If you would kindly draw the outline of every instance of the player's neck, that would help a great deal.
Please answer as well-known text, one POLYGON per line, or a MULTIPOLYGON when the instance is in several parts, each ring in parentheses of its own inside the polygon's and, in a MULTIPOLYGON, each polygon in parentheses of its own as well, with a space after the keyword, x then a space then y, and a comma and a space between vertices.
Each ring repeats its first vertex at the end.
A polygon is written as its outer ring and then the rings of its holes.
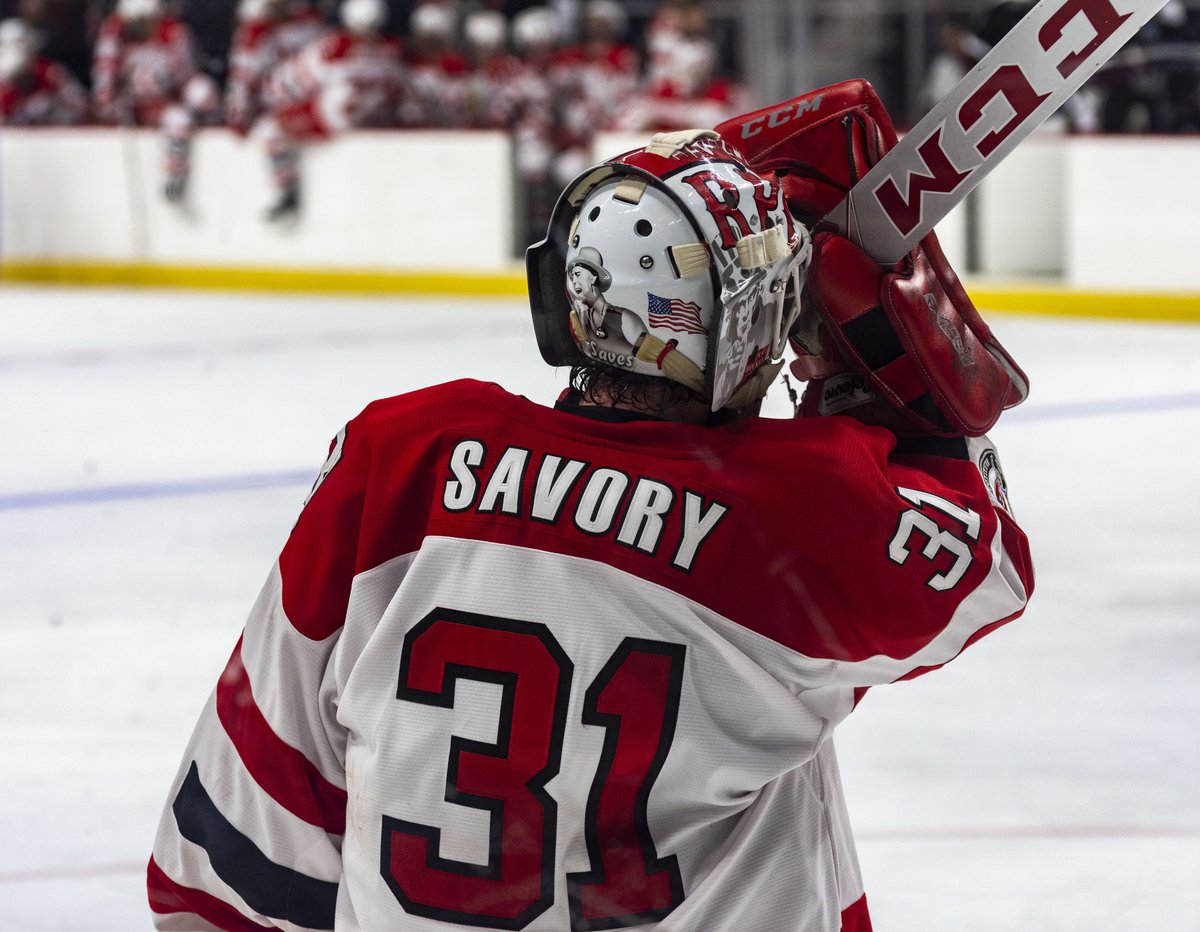
POLYGON ((594 407, 613 408, 667 421, 704 425, 710 422, 711 413, 707 405, 699 401, 685 401, 658 408, 643 404, 635 400, 620 400, 615 402, 602 388, 597 388, 581 396, 579 403, 584 407, 594 407))

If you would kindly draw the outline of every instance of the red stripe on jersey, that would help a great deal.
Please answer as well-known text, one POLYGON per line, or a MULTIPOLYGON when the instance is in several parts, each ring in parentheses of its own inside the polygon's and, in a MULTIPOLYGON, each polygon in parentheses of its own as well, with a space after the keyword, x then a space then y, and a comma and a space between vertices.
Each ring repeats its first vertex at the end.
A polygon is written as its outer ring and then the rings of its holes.
POLYGON ((150 908, 155 914, 192 914, 227 932, 270 932, 270 927, 260 925, 248 919, 229 905, 205 892, 176 883, 163 871, 152 857, 147 867, 147 889, 150 908))
POLYGON ((362 536, 364 502, 372 465, 369 445, 358 441, 358 431, 353 423, 348 425, 341 458, 319 482, 279 557, 282 586, 281 598, 285 614, 296 631, 315 641, 324 640, 343 627, 354 575, 360 569, 356 565, 357 552, 362 536))
POLYGON ((261 789, 296 817, 333 835, 344 835, 347 799, 346 792, 325 779, 302 753, 285 742, 275 733, 255 703, 249 678, 241 657, 242 640, 239 641, 217 687, 216 705, 219 718, 248 772, 261 789))
POLYGON ((841 917, 841 932, 873 932, 865 893, 859 900, 842 912, 841 917))

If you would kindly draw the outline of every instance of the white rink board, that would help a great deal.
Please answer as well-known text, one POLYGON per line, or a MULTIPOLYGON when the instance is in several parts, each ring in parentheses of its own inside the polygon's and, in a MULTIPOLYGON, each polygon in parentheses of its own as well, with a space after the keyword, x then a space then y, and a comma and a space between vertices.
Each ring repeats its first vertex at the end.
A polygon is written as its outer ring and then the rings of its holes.
POLYGON ((334 141, 305 146, 301 163, 304 199, 300 220, 293 228, 267 225, 262 216, 274 198, 265 151, 256 139, 242 140, 226 130, 205 130, 195 139, 187 210, 168 204, 163 197, 163 143, 157 131, 95 129, 6 131, 0 137, 0 251, 6 261, 115 261, 151 265, 337 269, 502 271, 513 263, 513 190, 510 141, 501 133, 382 132, 349 134, 334 141))
POLYGON ((1030 136, 990 173, 977 190, 978 246, 981 274, 1002 277, 1060 277, 1066 268, 1065 244, 1066 234, 1066 158, 1071 145, 1060 133, 1044 129, 1030 136))
POLYGON ((1068 285, 1098 289, 1153 288, 1165 290, 1200 290, 1200 136, 1171 138, 1103 137, 1073 140, 1067 151, 1065 187, 1067 197, 1066 262, 1068 285))
MULTIPOLYGON (((278 229, 262 222, 272 197, 267 162, 260 143, 220 130, 203 130, 196 139, 190 209, 182 212, 161 199, 163 143, 156 132, 97 129, 5 131, 0 137, 0 258, 9 263, 116 263, 187 268, 192 266, 485 273, 510 271, 514 263, 514 186, 510 140, 500 133, 379 132, 354 134, 305 148, 302 161, 306 205, 295 228, 278 229)), ((1095 290, 1200 291, 1200 264, 1193 259, 1200 245, 1200 137, 1064 137, 1045 130, 1024 143, 978 188, 974 226, 980 278, 1059 279, 1075 288, 1095 290)), ((937 228, 951 264, 966 274, 970 232, 966 210, 960 205, 937 228)), ((593 148, 597 160, 645 143, 646 135, 604 134, 593 148)))

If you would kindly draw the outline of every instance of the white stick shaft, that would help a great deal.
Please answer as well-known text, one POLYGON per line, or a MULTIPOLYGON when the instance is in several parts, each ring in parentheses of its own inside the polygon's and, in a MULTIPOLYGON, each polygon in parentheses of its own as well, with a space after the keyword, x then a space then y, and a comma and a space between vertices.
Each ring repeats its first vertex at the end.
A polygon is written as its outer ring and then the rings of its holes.
POLYGON ((1014 148, 1060 107, 1084 82, 1166 4, 1167 0, 1042 0, 997 46, 860 180, 826 219, 885 266, 899 261, 1014 148))

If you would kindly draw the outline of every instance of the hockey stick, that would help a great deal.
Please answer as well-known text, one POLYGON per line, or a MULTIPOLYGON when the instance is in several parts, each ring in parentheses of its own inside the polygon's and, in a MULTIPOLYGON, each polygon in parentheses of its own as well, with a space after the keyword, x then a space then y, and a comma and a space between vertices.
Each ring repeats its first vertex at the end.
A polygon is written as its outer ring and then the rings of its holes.
POLYGON ((1167 0, 1041 0, 994 49, 863 177, 824 219, 887 267, 899 261, 1007 155, 1054 112, 1166 4, 1167 0))

